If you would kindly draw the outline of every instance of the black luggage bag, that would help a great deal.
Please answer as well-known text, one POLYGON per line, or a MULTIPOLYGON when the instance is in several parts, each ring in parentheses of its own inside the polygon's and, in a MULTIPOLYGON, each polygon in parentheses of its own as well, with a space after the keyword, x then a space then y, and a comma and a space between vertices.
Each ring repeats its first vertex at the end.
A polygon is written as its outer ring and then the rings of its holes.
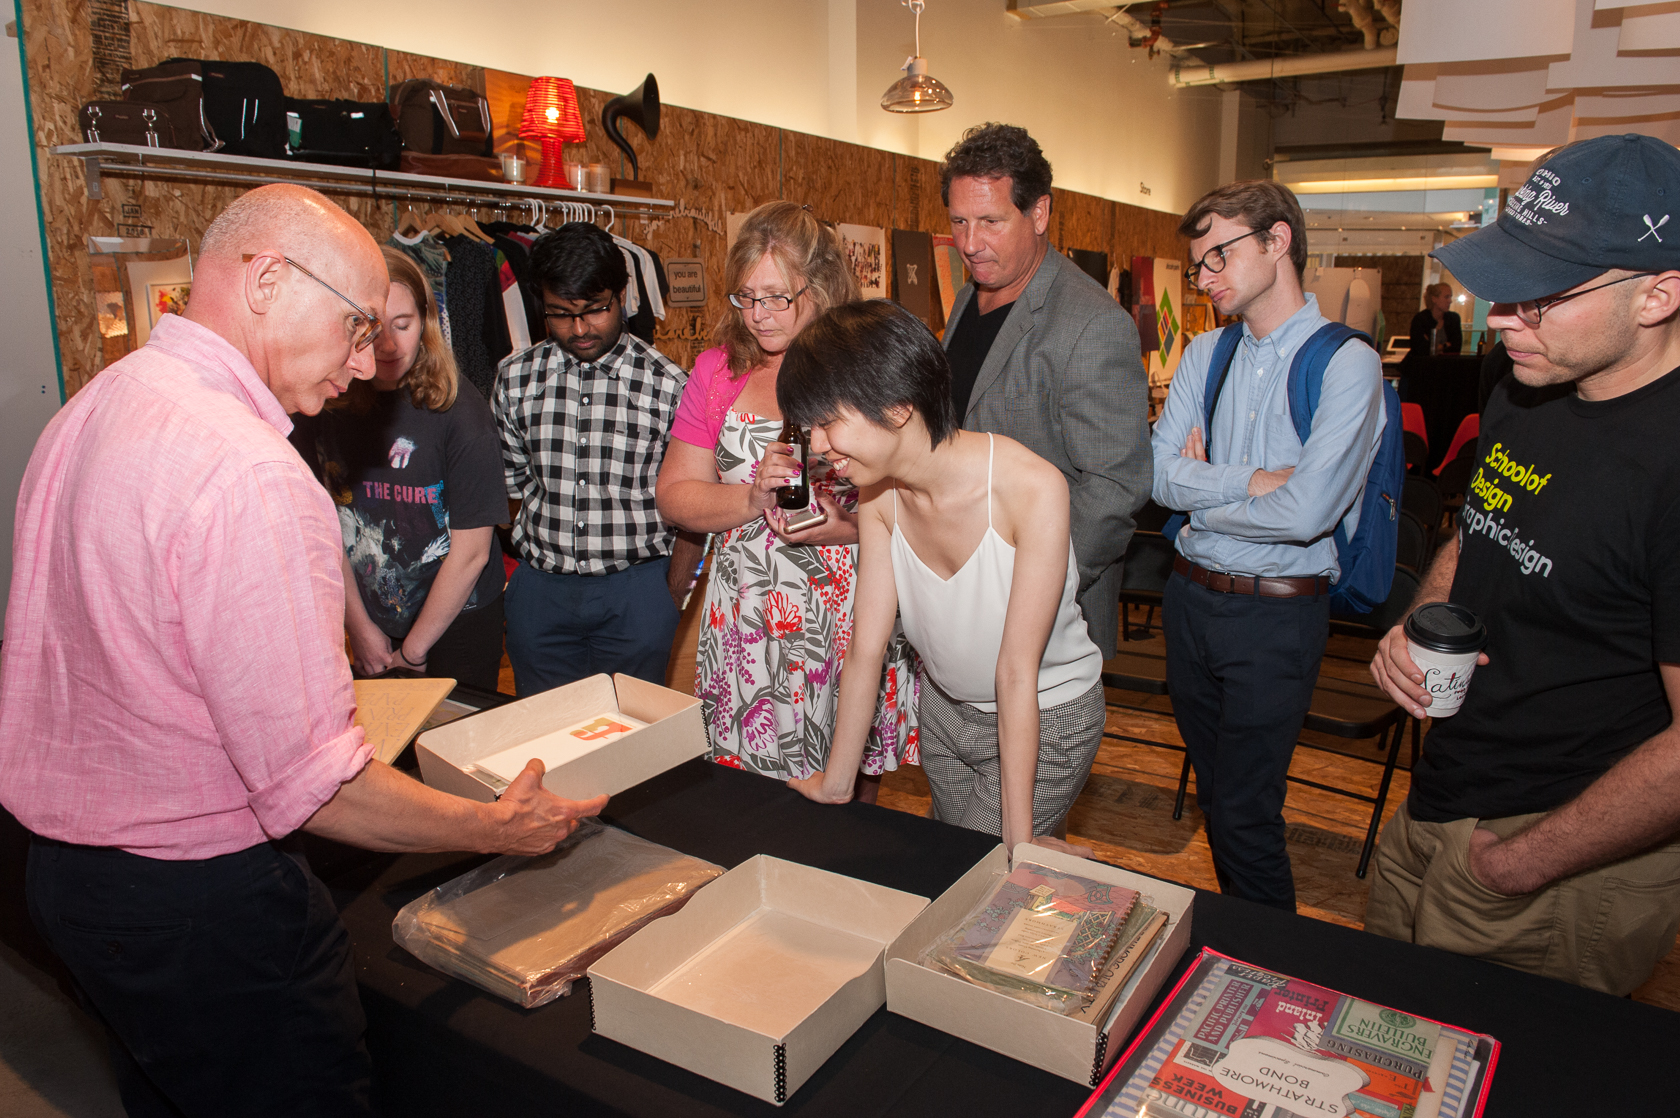
POLYGON ((197 63, 201 69, 203 81, 203 112, 211 134, 219 143, 221 153, 277 159, 286 159, 287 135, 284 96, 279 76, 271 69, 261 63, 172 58, 165 63, 197 63))
POLYGON ((79 116, 83 140, 90 143, 106 142, 154 147, 202 150, 199 134, 195 131, 185 138, 178 135, 168 105, 146 102, 116 101, 97 101, 83 104, 79 116))
POLYGON ((289 157, 297 161, 390 170, 398 169, 401 153, 401 142, 388 105, 383 102, 366 103, 349 100, 308 100, 287 97, 285 101, 289 157))
POLYGON ((405 150, 421 154, 471 155, 489 157, 493 155, 492 123, 488 102, 484 96, 473 90, 421 79, 411 79, 391 85, 388 99, 405 150))
MULTIPOLYGON (((158 146, 183 148, 189 150, 216 150, 219 146, 211 133, 203 112, 203 81, 201 67, 196 62, 168 62, 157 66, 140 69, 121 70, 121 88, 124 101, 138 106, 153 106, 161 117, 167 117, 176 142, 171 143, 160 138, 158 146)), ((144 143, 144 140, 122 141, 144 143)))

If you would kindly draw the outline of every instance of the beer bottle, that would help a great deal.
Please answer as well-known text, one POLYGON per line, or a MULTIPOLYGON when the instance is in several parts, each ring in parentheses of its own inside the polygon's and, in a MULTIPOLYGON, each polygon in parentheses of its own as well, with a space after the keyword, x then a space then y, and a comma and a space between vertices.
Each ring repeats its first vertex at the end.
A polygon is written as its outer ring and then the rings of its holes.
POLYGON ((778 436, 778 441, 791 447, 793 456, 802 470, 795 483, 777 488, 777 506, 785 510, 801 511, 810 506, 810 495, 807 465, 809 437, 804 429, 788 421, 778 436))

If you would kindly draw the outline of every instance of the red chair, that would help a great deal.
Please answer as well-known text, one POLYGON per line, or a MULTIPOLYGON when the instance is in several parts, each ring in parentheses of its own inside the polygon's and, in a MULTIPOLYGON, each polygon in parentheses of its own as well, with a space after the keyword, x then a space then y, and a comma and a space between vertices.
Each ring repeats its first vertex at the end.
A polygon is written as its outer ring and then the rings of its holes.
POLYGON ((1418 435, 1427 447, 1428 439, 1425 417, 1421 405, 1414 403, 1402 403, 1403 430, 1418 435))
POLYGON ((1447 453, 1434 472, 1438 476, 1444 467, 1455 459, 1464 445, 1477 439, 1479 435, 1479 414, 1471 413, 1462 420, 1451 442, 1447 453))

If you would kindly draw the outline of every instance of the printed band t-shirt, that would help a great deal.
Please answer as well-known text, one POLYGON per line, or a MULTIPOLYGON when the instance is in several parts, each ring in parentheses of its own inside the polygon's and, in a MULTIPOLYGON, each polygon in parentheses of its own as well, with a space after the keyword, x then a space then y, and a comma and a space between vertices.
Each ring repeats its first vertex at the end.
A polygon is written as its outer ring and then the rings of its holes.
MULTIPOLYGON (((450 544, 449 530, 490 527, 507 520, 508 508, 503 486, 499 441, 487 401, 464 383, 451 409, 439 413, 415 406, 406 390, 374 393, 371 410, 357 413, 350 407, 330 409, 313 418, 299 417, 292 439, 334 499, 357 588, 372 620, 393 640, 405 637, 419 614, 450 544)), ((500 545, 492 533, 489 559, 462 613, 495 601, 505 581, 500 545)))
POLYGON ((1461 549, 1450 599, 1475 611, 1489 629, 1488 664, 1475 669, 1460 713, 1434 723, 1411 783, 1410 810, 1420 820, 1442 822, 1465 817, 1494 818, 1551 810, 1573 798, 1624 755, 1669 725, 1671 718, 1657 664, 1680 661, 1680 438, 1680 372, 1679 368, 1632 393, 1600 402, 1528 389, 1512 375, 1497 384, 1482 419, 1475 472, 1460 517, 1461 549))

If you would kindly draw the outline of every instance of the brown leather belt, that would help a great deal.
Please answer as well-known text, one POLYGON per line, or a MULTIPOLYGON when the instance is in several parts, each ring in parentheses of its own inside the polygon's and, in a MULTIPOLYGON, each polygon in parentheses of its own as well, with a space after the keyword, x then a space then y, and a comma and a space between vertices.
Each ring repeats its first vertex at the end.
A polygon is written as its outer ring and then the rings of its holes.
POLYGON ((1196 584, 1221 593, 1281 598, 1328 595, 1330 588, 1330 576, 1304 577, 1259 577, 1210 571, 1191 562, 1181 556, 1175 556, 1173 570, 1196 584))

